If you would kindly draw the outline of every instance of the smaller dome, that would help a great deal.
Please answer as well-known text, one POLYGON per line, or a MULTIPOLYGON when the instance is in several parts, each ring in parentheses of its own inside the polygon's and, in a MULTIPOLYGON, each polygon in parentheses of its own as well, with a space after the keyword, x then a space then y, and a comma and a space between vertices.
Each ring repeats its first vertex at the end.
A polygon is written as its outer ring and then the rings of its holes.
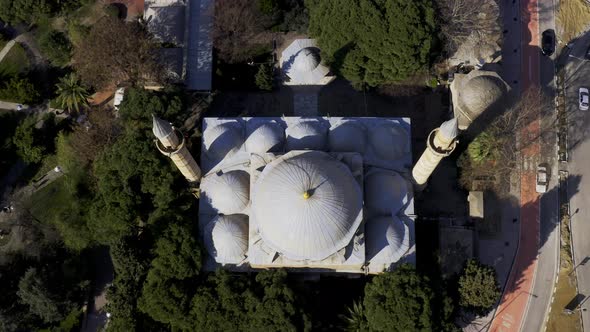
POLYGON ((396 172, 390 171, 378 171, 368 175, 365 180, 365 203, 367 207, 375 213, 381 215, 396 215, 402 207, 408 202, 408 186, 406 180, 396 172))
POLYGON ((317 51, 310 47, 304 48, 299 51, 295 57, 293 64, 293 69, 302 72, 310 72, 317 68, 320 63, 321 59, 317 51))
POLYGON ((208 155, 219 159, 223 159, 229 154, 234 152, 240 148, 243 142, 243 137, 237 124, 227 123, 223 123, 206 130, 204 136, 204 144, 208 155))
POLYGON ((287 144, 288 150, 324 150, 326 146, 327 136, 327 129, 321 123, 312 121, 304 121, 306 122, 301 122, 294 126, 287 128, 287 144))
POLYGON ((270 122, 261 125, 252 132, 247 138, 245 143, 247 151, 251 153, 257 153, 276 152, 280 150, 284 142, 284 130, 278 123, 270 122))
POLYGON ((245 209, 249 202, 249 191, 250 183, 249 174, 244 171, 232 171, 225 173, 214 173, 206 176, 202 179, 201 186, 201 199, 205 199, 217 213, 226 215, 240 213, 245 209))
POLYGON ((330 129, 329 134, 329 140, 330 150, 336 152, 354 152, 363 153, 366 147, 366 140, 367 142, 365 131, 363 126, 354 122, 348 121, 330 129))
POLYGON ((395 216, 391 217, 379 217, 368 220, 365 227, 366 247, 367 259, 372 263, 381 263, 392 264, 400 260, 402 256, 406 253, 409 248, 409 231, 404 223, 398 217, 395 216))
POLYGON ((460 92, 460 100, 467 111, 471 112, 475 116, 477 116, 495 103, 503 98, 506 93, 506 88, 503 82, 498 78, 488 75, 480 75, 464 82, 462 89, 460 92))
POLYGON ((206 226, 204 240, 206 248, 210 255, 214 258, 216 262, 224 264, 239 264, 246 256, 248 245, 248 220, 247 216, 238 214, 232 215, 218 215, 206 226))
POLYGON ((400 125, 391 123, 387 123, 379 126, 370 131, 370 142, 377 156, 382 159, 389 160, 395 160, 404 157, 408 150, 408 135, 405 129, 400 125))

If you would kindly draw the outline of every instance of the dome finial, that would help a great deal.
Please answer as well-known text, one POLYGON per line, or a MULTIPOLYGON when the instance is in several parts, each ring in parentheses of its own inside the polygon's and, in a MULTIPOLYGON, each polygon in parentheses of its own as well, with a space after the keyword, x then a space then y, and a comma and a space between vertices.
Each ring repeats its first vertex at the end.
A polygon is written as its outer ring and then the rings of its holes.
POLYGON ((311 197, 311 194, 309 190, 306 190, 303 194, 303 198, 307 200, 308 199, 311 197))

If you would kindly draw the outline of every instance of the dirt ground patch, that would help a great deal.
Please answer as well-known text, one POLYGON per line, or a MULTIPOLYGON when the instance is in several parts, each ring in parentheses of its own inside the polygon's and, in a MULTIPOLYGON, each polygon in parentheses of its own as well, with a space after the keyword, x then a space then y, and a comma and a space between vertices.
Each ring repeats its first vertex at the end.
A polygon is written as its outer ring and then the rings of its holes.
POLYGON ((558 332, 563 331, 582 331, 580 320, 580 314, 578 310, 574 311, 574 313, 568 315, 563 311, 566 306, 577 294, 575 284, 574 276, 570 274, 572 268, 562 268, 559 275, 559 280, 557 284, 557 288, 555 294, 555 298, 552 305, 547 326, 547 331, 551 332, 552 331, 558 332))
POLYGON ((558 32, 564 42, 568 42, 585 30, 590 22, 590 5, 584 0, 561 0, 559 6, 557 16, 558 32))

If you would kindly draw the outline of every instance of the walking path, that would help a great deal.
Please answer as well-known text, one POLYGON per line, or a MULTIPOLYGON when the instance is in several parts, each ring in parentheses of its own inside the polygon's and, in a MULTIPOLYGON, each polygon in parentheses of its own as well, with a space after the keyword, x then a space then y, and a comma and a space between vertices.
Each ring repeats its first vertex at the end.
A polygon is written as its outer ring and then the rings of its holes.
MULTIPOLYGON (((537 265, 537 254, 539 246, 539 233, 540 229, 539 218, 540 205, 539 197, 535 190, 535 169, 540 151, 540 145, 538 140, 522 151, 523 160, 525 165, 532 165, 523 169, 521 175, 521 200, 519 245, 517 251, 515 260, 503 295, 490 329, 492 331, 519 331, 524 320, 532 289, 537 265)), ((540 63, 539 38, 539 25, 538 0, 522 0, 521 7, 523 21, 525 25, 523 30, 522 61, 522 88, 521 93, 531 87, 538 86, 540 81, 539 72, 540 63)), ((540 136, 540 122, 538 118, 530 123, 520 134, 524 137, 531 135, 540 136)))
POLYGON ((0 52, 0 63, 12 48, 14 46, 15 42, 14 40, 10 40, 4 47, 0 52))

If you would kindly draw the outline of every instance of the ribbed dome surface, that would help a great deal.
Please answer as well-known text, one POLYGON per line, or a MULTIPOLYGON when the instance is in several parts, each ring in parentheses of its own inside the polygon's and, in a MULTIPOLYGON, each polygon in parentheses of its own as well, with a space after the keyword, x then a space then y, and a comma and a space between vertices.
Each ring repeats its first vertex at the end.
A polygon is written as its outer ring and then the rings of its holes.
POLYGON ((238 214, 232 215, 218 215, 208 224, 205 230, 205 245, 210 255, 214 258, 216 262, 224 264, 238 264, 245 258, 248 246, 248 220, 247 216, 238 214))
POLYGON ((365 203, 367 207, 374 212, 381 215, 392 215, 397 213, 408 200, 408 188, 406 180, 398 174, 392 171, 378 171, 367 176, 364 183, 365 195, 365 203))
POLYGON ((365 226, 365 233, 366 237, 372 240, 366 242, 367 258, 373 263, 388 263, 397 262, 407 251, 409 247, 409 234, 407 229, 403 222, 397 216, 391 217, 379 217, 368 220, 365 226))
POLYGON ((464 107, 467 107, 470 112, 478 114, 484 111, 493 104, 501 99, 505 95, 506 89, 503 83, 497 78, 493 76, 477 76, 465 82, 461 91, 460 92, 461 101, 464 107))
POLYGON ((321 60, 319 54, 312 48, 304 48, 299 51, 295 57, 293 64, 293 69, 303 72, 310 72, 314 70, 319 65, 321 60))
POLYGON ((353 122, 345 122, 330 129, 329 134, 329 143, 331 151, 340 152, 356 152, 361 153, 365 151, 367 139, 364 128, 360 125, 353 122))
POLYGON ((234 124, 228 123, 224 123, 207 129, 207 135, 204 136, 204 143, 209 155, 216 158, 222 159, 228 154, 240 148, 243 142, 243 138, 240 129, 234 124))
POLYGON ((293 127, 287 127, 287 146, 288 150, 324 150, 326 146, 327 136, 327 130, 321 123, 313 121, 307 121, 299 123, 293 127))
POLYGON ((382 159, 389 160, 394 160, 405 157, 408 147, 408 136, 404 128, 399 125, 389 123, 378 126, 370 131, 370 142, 377 156, 382 159))
POLYGON ((249 174, 244 171, 231 171, 223 174, 215 173, 208 175, 202 179, 201 186, 201 199, 207 200, 211 206, 220 214, 233 214, 240 213, 245 209, 249 202, 249 174))
POLYGON ((255 216, 259 232, 266 244, 291 260, 322 260, 348 245, 359 226, 361 218, 357 218, 362 208, 362 194, 358 185, 347 166, 323 152, 312 151, 308 152, 291 152, 267 165, 261 174, 254 189, 252 200, 252 211, 255 216))
POLYGON ((245 143, 247 151, 251 153, 262 153, 279 151, 284 143, 284 129, 278 124, 269 122, 261 125, 250 134, 245 143))

